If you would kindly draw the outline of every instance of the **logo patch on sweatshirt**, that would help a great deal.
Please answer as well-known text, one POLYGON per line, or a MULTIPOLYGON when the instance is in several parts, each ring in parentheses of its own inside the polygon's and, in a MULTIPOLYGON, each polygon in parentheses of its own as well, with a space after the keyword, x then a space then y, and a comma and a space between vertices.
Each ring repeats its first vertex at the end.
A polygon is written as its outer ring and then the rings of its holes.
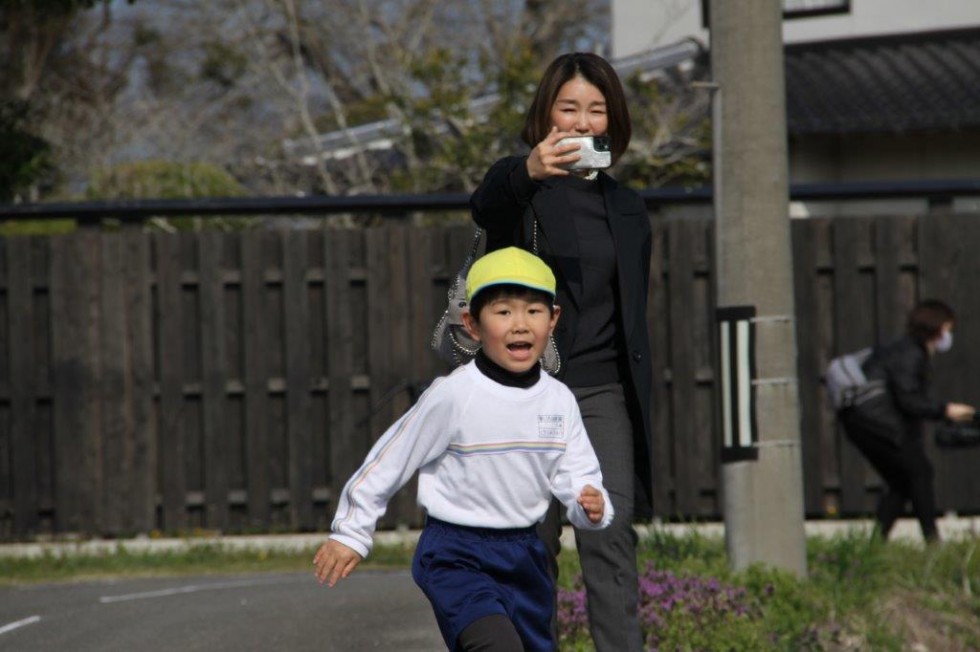
POLYGON ((538 415, 538 432, 540 438, 549 439, 563 439, 565 434, 564 419, 564 415, 538 415))

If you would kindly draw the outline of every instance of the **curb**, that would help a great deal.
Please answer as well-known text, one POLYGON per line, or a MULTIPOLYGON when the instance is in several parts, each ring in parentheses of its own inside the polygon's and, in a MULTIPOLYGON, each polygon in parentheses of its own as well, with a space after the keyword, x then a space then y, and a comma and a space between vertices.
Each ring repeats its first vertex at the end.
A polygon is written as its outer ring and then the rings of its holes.
MULTIPOLYGON (((329 534, 319 533, 272 535, 239 535, 152 539, 145 536, 130 539, 36 542, 0 544, 0 559, 11 558, 33 559, 47 556, 56 558, 72 556, 106 556, 121 552, 137 554, 186 552, 201 547, 216 547, 229 551, 261 550, 312 554, 329 534)), ((685 536, 693 533, 711 538, 724 536, 725 527, 723 522, 668 524, 654 522, 634 526, 641 540, 662 533, 674 536, 685 536)), ((804 534, 808 537, 833 537, 856 534, 870 536, 875 522, 870 519, 806 521, 804 534)), ((948 516, 938 519, 938 526, 943 540, 980 538, 980 516, 969 517, 948 516)), ((375 542, 379 545, 415 545, 420 534, 419 530, 402 529, 375 533, 375 542)), ((891 535, 892 539, 921 543, 922 539, 918 524, 914 519, 902 519, 897 522, 891 535)), ((575 549, 574 534, 571 527, 565 525, 561 540, 563 548, 575 549)))

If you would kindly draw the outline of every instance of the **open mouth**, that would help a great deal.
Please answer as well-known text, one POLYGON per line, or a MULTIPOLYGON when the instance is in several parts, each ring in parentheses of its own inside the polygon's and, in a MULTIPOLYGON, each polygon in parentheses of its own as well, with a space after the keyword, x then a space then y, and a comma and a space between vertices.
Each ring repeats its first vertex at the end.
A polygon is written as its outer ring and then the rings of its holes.
POLYGON ((529 351, 532 347, 531 343, 527 342, 515 342, 507 345, 508 350, 513 351, 529 351))

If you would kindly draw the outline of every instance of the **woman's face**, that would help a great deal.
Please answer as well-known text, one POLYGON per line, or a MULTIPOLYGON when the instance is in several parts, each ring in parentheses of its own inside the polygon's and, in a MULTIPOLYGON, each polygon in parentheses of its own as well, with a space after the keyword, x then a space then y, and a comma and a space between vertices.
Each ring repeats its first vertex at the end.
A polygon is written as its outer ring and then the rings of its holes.
POLYGON ((607 134, 608 120, 605 98, 598 88, 578 75, 561 86, 550 112, 552 126, 557 127, 559 131, 570 132, 585 136, 590 135, 596 136, 607 134))

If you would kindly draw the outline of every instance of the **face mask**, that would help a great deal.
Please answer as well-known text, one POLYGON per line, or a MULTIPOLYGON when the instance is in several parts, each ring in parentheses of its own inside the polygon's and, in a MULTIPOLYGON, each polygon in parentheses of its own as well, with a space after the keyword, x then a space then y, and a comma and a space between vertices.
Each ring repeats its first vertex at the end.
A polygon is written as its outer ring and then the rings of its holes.
POLYGON ((953 337, 952 332, 948 330, 944 330, 936 341, 935 344, 935 351, 942 353, 947 352, 952 348, 953 342, 953 337))

